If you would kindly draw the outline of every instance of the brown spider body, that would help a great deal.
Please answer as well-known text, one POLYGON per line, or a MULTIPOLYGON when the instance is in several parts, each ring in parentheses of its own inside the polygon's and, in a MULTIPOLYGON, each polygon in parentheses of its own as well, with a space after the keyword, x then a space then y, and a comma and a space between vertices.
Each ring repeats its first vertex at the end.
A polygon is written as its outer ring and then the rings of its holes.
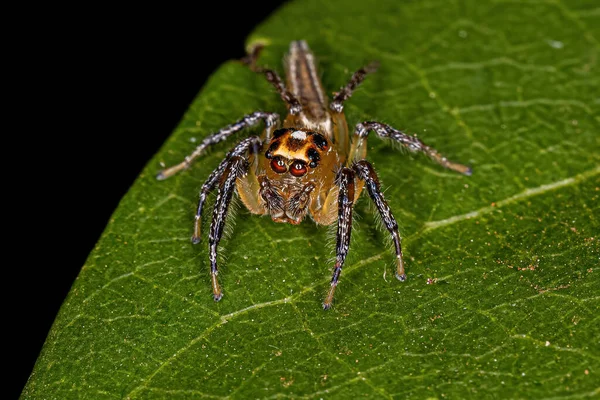
POLYGON ((324 309, 330 308, 349 247, 354 202, 366 188, 394 242, 396 258, 396 277, 403 282, 406 278, 397 223, 383 196, 375 170, 365 158, 368 132, 374 131, 380 138, 390 139, 413 151, 422 152, 445 167, 470 176, 470 168, 450 161, 418 139, 379 122, 367 121, 357 124, 351 138, 342 105, 369 73, 374 72, 378 66, 373 63, 357 71, 346 86, 339 91, 330 104, 318 75, 314 57, 304 40, 291 43, 286 63, 287 87, 273 70, 256 67, 255 63, 261 47, 257 47, 244 61, 253 70, 263 74, 278 92, 288 107, 288 115, 278 128, 279 117, 276 113, 255 112, 207 137, 185 161, 161 172, 157 177, 164 179, 185 168, 209 146, 223 140, 242 129, 264 120, 266 127, 261 136, 252 136, 239 142, 208 178, 201 188, 192 241, 198 244, 201 236, 201 215, 206 197, 213 189, 218 188, 209 235, 209 254, 214 299, 219 301, 223 294, 218 282, 217 251, 232 195, 236 191, 247 209, 254 214, 269 215, 274 222, 298 224, 308 215, 318 224, 329 225, 337 222, 336 259, 330 288, 323 304, 324 309))
MULTIPOLYGON (((242 199, 249 210, 258 214, 269 214, 274 222, 287 222, 298 225, 307 214, 312 215, 316 222, 324 223, 321 214, 328 194, 335 185, 335 175, 334 168, 339 162, 339 155, 331 142, 319 133, 304 129, 290 128, 283 128, 274 132, 274 136, 268 146, 266 152, 258 154, 260 170, 262 174, 257 176, 260 186, 258 207, 242 199)), ((238 178, 238 184, 243 184, 249 177, 238 178)))
MULTIPOLYGON (((260 186, 258 203, 245 194, 255 176, 250 175, 238 178, 238 192, 245 206, 256 215, 269 214, 275 222, 299 224, 308 213, 317 224, 329 225, 336 221, 338 212, 337 205, 338 189, 335 184, 336 174, 340 167, 348 159, 350 150, 348 128, 344 113, 331 110, 328 106, 328 99, 318 75, 314 58, 305 42, 292 42, 286 62, 287 86, 295 98, 300 99, 301 109, 299 113, 289 113, 283 123, 283 127, 274 132, 264 151, 256 155, 259 159, 256 173, 260 186)), ((359 198, 363 185, 355 189, 355 198, 359 198)), ((366 146, 362 146, 360 158, 366 156, 366 146)), ((262 140, 268 138, 266 129, 262 140)))

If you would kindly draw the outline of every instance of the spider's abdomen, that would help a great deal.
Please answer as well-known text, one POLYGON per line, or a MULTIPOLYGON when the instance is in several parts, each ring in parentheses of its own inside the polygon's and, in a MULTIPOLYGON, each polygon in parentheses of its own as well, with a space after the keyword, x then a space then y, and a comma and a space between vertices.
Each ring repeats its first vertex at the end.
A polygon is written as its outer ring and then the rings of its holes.
POLYGON ((291 91, 300 101, 303 107, 303 111, 310 120, 320 121, 328 118, 328 99, 318 74, 315 58, 305 41, 295 41, 290 44, 290 50, 286 62, 286 66, 287 86, 291 91))

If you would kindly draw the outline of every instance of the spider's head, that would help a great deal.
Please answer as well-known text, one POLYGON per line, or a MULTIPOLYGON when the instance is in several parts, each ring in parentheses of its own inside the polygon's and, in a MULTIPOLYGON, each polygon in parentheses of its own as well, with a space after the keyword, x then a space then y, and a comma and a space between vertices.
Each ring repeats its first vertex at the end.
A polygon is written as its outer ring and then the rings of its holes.
POLYGON ((263 158, 262 168, 266 174, 259 176, 261 190, 260 194, 266 205, 273 221, 296 224, 301 222, 309 210, 309 204, 319 203, 325 200, 320 197, 326 196, 330 189, 335 183, 335 175, 334 171, 340 160, 331 142, 322 134, 305 129, 284 128, 275 131, 263 158))
POLYGON ((322 166, 332 164, 337 160, 337 154, 328 139, 320 133, 303 129, 282 128, 275 131, 268 148, 265 153, 266 162, 264 166, 268 177, 275 180, 296 178, 304 183, 326 173, 322 166))

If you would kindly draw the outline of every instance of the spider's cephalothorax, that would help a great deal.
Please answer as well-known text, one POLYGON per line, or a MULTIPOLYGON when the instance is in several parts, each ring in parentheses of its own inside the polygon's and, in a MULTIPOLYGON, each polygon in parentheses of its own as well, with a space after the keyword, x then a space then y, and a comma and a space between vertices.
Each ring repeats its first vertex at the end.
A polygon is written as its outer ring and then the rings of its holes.
POLYGON ((353 205, 364 187, 375 204, 394 243, 396 259, 396 277, 403 282, 406 278, 397 223, 383 196, 377 175, 369 162, 365 160, 368 134, 373 131, 381 138, 390 139, 414 152, 423 152, 440 165, 467 175, 471 174, 471 168, 450 161, 415 137, 379 122, 367 121, 357 124, 351 138, 343 111, 344 103, 368 74, 376 70, 377 64, 373 63, 355 72, 346 86, 340 89, 329 104, 317 73, 314 57, 304 40, 291 43, 286 63, 287 87, 275 71, 255 66, 261 47, 257 45, 251 54, 242 61, 253 70, 263 74, 275 88, 288 107, 288 115, 281 125, 277 113, 255 112, 209 136, 181 163, 160 172, 156 178, 164 179, 186 168, 211 145, 224 140, 236 132, 264 121, 266 127, 261 136, 251 136, 238 143, 210 175, 201 188, 192 241, 197 244, 200 240, 202 212, 207 195, 217 187, 217 193, 209 234, 209 256, 214 300, 221 300, 222 291, 218 282, 217 253, 231 199, 235 190, 250 212, 261 215, 268 214, 276 222, 299 224, 308 214, 317 224, 330 225, 337 222, 336 256, 330 288, 322 306, 326 309, 330 308, 349 247, 352 223, 353 205))
POLYGON ((334 169, 339 162, 339 155, 327 138, 321 134, 307 129, 285 128, 275 131, 265 153, 262 169, 265 173, 257 177, 260 184, 260 196, 263 201, 264 212, 268 213, 275 222, 288 222, 294 224, 299 224, 309 211, 313 214, 321 208, 319 194, 327 191, 334 186, 334 169))

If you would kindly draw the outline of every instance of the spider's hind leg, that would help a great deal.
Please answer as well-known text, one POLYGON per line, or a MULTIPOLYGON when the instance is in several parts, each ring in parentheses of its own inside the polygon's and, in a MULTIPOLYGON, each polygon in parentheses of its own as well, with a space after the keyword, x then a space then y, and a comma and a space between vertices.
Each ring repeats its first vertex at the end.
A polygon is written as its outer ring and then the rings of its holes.
POLYGON ((267 80, 276 90, 288 107, 289 111, 289 114, 296 115, 302 111, 302 106, 300 102, 286 87, 282 79, 274 70, 258 66, 257 65, 257 60, 264 46, 260 44, 253 47, 248 55, 240 60, 242 63, 247 65, 252 71, 263 74, 267 80))
POLYGON ((367 75, 376 71, 379 66, 379 62, 374 61, 356 71, 352 76, 347 85, 341 88, 339 92, 337 92, 330 105, 330 109, 335 112, 340 113, 343 111, 344 103, 348 98, 350 98, 356 88, 363 82, 367 75))

